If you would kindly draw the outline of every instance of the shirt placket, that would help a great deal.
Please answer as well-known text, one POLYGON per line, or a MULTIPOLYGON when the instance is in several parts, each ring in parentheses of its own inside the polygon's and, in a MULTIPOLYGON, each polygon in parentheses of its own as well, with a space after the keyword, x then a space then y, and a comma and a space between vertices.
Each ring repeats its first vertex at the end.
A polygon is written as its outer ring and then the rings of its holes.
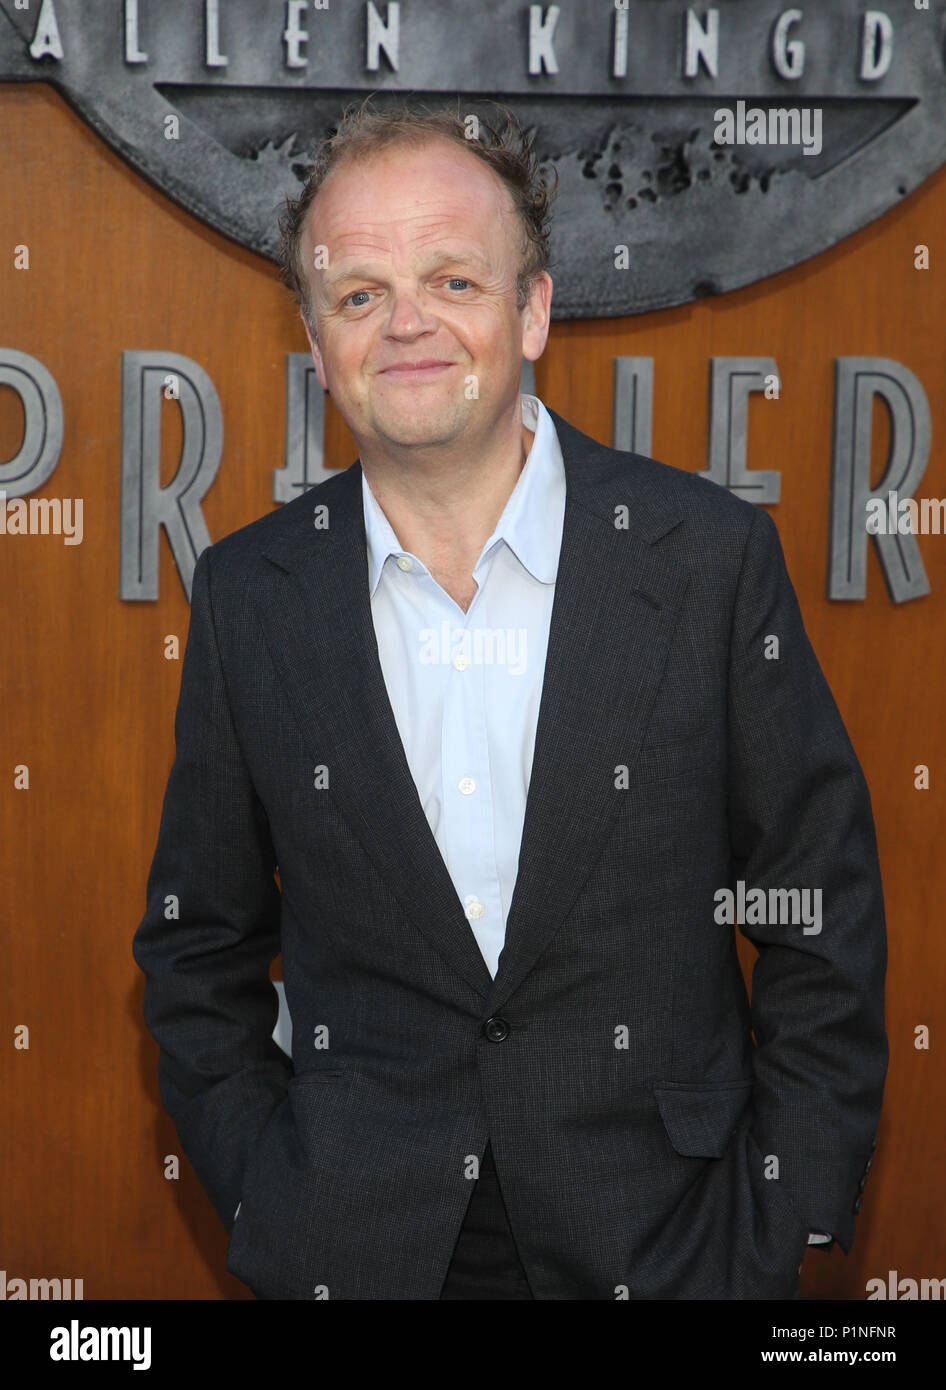
POLYGON ((473 573, 480 585, 466 613, 461 615, 455 605, 449 650, 442 655, 450 662, 444 692, 442 755, 442 800, 448 861, 465 913, 491 973, 495 975, 503 934, 502 905, 495 849, 486 701, 488 685, 482 660, 483 646, 475 641, 475 630, 488 623, 487 573, 473 573))

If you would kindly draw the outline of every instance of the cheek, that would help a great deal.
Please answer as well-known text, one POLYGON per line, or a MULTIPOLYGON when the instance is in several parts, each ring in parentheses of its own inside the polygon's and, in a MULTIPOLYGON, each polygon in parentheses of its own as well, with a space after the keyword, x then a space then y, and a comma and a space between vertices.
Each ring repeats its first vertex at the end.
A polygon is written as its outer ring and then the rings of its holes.
POLYGON ((445 322, 453 337, 470 358, 479 361, 481 365, 494 364, 507 358, 520 356, 521 332, 517 319, 512 319, 501 307, 485 306, 464 316, 458 316, 445 322))
POLYGON ((365 394, 363 367, 368 351, 367 344, 356 340, 355 335, 344 334, 341 341, 337 338, 327 345, 323 360, 329 391, 338 398, 356 399, 365 394))

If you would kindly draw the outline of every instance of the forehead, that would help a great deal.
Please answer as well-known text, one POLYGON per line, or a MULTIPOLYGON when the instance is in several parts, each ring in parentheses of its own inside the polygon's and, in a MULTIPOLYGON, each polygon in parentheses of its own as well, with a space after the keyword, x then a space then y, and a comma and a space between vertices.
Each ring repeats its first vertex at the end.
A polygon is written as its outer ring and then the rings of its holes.
POLYGON ((346 253, 393 250, 401 247, 420 248, 446 239, 480 245, 499 256, 514 239, 515 208, 508 188, 484 162, 455 143, 437 138, 420 145, 396 145, 347 159, 331 172, 314 198, 306 220, 305 239, 308 245, 325 244, 331 259, 346 253))

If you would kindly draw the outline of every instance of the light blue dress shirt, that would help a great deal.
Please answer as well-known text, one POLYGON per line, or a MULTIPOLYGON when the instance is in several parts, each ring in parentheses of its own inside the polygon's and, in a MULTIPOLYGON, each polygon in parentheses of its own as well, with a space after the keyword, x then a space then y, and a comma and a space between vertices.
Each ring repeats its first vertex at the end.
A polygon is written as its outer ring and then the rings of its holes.
POLYGON ((372 617, 385 684, 409 767, 425 813, 484 960, 495 978, 516 879, 564 519, 566 483, 562 454, 552 418, 536 396, 521 395, 523 424, 535 434, 530 452, 494 530, 482 548, 472 572, 478 588, 466 613, 440 586, 420 558, 402 546, 363 474, 362 479, 372 617))

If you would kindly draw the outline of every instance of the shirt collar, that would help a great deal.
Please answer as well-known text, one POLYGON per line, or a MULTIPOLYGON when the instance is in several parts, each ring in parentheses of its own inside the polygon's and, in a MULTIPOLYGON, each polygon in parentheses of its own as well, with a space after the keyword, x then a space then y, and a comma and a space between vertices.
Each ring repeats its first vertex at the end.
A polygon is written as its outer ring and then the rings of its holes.
MULTIPOLYGON (((511 549, 525 568, 540 582, 553 583, 556 578, 565 503, 565 483, 564 464, 554 423, 542 402, 536 396, 521 394, 522 423, 535 433, 529 454, 493 532, 484 545, 474 568, 474 575, 493 547, 501 541, 511 549)), ((370 594, 374 596, 386 559, 410 553, 404 550, 370 487, 362 469, 362 492, 368 557, 370 594)), ((419 557, 411 556, 421 572, 428 572, 419 557)))

